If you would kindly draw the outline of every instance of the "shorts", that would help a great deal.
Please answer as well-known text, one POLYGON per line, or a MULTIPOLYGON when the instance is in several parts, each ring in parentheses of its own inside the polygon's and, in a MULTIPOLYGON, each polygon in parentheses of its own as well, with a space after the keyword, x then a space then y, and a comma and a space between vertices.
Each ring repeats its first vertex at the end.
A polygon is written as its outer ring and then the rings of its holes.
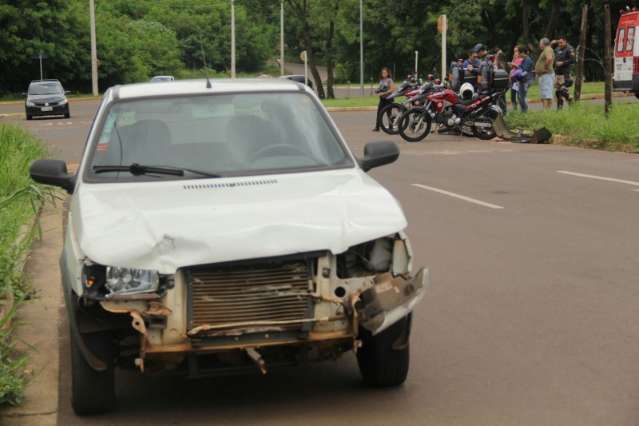
POLYGON ((554 90, 555 74, 553 73, 544 74, 539 76, 538 80, 539 84, 540 98, 543 100, 552 100, 554 96, 553 91, 554 90))
POLYGON ((564 75, 562 74, 557 74, 555 80, 555 87, 557 88, 561 88, 565 83, 566 79, 564 75))

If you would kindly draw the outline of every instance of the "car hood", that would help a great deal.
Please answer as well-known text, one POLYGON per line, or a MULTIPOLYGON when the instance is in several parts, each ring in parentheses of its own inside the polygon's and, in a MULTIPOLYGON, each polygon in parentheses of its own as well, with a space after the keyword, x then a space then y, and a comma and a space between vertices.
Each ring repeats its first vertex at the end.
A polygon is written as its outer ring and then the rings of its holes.
POLYGON ((254 177, 127 183, 80 184, 73 200, 70 219, 81 250, 89 259, 100 264, 158 270, 165 274, 174 273, 178 268, 186 266, 327 250, 337 254, 345 251, 351 246, 401 231, 406 227, 406 219, 397 200, 373 179, 358 169, 254 177))

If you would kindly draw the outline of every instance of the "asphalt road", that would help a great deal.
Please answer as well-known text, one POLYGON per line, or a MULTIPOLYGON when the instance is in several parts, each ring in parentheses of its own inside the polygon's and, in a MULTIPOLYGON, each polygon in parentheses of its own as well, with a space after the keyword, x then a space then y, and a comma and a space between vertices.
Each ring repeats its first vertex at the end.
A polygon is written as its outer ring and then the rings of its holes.
MULTIPOLYGON (((396 164, 375 170, 372 174, 400 200, 407 215, 417 265, 430 266, 434 284, 416 310, 411 345, 411 371, 404 387, 393 390, 373 390, 362 387, 353 355, 348 355, 335 362, 291 369, 269 375, 190 381, 174 378, 144 378, 128 373, 118 375, 119 410, 112 414, 86 419, 74 417, 69 404, 69 360, 66 324, 61 324, 61 374, 58 424, 63 425, 250 425, 470 425, 637 425, 639 416, 639 231, 636 222, 639 200, 639 156, 551 146, 522 145, 445 137, 430 137, 422 144, 401 144, 402 155, 396 164)), ((71 120, 20 121, 50 144, 60 158, 78 162, 96 102, 74 102, 71 120)), ((333 113, 334 119, 357 155, 365 143, 389 137, 370 132, 374 113, 333 113)))

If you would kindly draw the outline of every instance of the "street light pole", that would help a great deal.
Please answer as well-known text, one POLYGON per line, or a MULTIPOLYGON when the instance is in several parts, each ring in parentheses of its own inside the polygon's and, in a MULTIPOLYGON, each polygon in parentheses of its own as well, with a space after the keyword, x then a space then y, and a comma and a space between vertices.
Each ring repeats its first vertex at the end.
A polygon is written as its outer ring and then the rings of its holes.
POLYGON ((363 37, 364 39, 363 30, 363 0, 359 0, 360 16, 360 80, 361 96, 365 96, 364 81, 364 44, 363 37))
POLYGON ((236 78, 236 52, 235 31, 235 13, 234 0, 231 0, 231 78, 236 78))
POLYGON ((91 66, 92 88, 92 92, 93 96, 98 96, 99 92, 98 87, 98 77, 97 58, 96 35, 95 10, 95 5, 94 0, 89 0, 90 16, 90 29, 91 51, 91 66))
POLYGON ((42 82, 43 78, 43 53, 44 52, 40 51, 38 56, 39 56, 40 75, 40 79, 42 82))
POLYGON ((284 46, 284 1, 282 0, 280 10, 280 72, 283 76, 285 72, 284 63, 285 59, 284 46))

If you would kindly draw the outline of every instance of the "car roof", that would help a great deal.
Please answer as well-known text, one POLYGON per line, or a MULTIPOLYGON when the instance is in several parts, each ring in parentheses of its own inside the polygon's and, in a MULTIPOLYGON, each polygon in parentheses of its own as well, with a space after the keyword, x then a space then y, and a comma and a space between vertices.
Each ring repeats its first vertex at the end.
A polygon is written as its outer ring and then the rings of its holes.
POLYGON ((176 80, 167 82, 161 85, 154 84, 150 82, 114 86, 105 93, 105 97, 113 99, 131 99, 170 96, 227 93, 275 92, 306 91, 301 84, 287 79, 273 78, 263 79, 209 79, 211 88, 207 88, 207 79, 185 80, 176 80))
POLYGON ((43 80, 33 80, 29 83, 32 84, 51 83, 59 83, 60 85, 60 81, 56 79, 45 79, 43 80))

